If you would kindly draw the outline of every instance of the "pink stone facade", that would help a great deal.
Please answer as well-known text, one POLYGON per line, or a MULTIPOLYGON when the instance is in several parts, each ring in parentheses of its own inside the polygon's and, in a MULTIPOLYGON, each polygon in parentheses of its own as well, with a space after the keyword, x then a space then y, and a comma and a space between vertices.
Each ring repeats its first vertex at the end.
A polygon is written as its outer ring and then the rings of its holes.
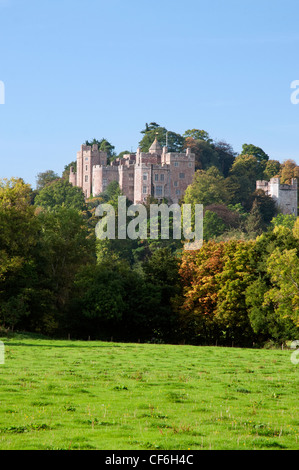
POLYGON ((182 198, 188 185, 192 183, 195 170, 195 156, 189 148, 183 153, 168 152, 166 147, 161 148, 156 139, 146 154, 138 149, 136 154, 127 154, 121 159, 117 159, 107 165, 107 154, 98 150, 97 145, 90 146, 82 145, 80 150, 77 154, 77 173, 72 166, 69 179, 71 185, 81 187, 86 197, 96 196, 105 191, 110 182, 117 181, 124 195, 135 204, 145 202, 148 196, 152 196, 159 200, 165 198, 170 203, 176 203, 182 198))

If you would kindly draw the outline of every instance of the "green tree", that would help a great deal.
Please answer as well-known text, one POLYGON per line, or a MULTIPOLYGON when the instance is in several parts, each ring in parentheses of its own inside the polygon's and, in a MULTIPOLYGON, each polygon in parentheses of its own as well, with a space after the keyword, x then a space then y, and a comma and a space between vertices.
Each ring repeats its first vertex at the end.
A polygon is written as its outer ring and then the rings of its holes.
POLYGON ((95 248, 95 235, 90 233, 82 214, 76 210, 58 206, 55 210, 40 210, 37 216, 40 227, 40 234, 35 254, 36 275, 33 281, 30 303, 31 316, 30 323, 32 329, 46 333, 52 333, 67 326, 66 317, 72 296, 74 280, 77 273, 82 266, 96 263, 95 248))
POLYGON ((38 226, 34 212, 34 208, 31 203, 31 188, 21 179, 13 178, 9 180, 0 180, 0 324, 5 322, 5 326, 13 328, 17 322, 23 316, 27 315, 28 310, 27 305, 27 298, 31 285, 31 279, 34 268, 34 251, 38 238, 38 226))
POLYGON ((281 251, 277 248, 271 255, 267 263, 267 270, 273 285, 273 288, 268 291, 265 298, 275 303, 276 308, 275 310, 280 317, 285 318, 290 318, 298 328, 299 326, 299 265, 298 252, 297 248, 281 251))
POLYGON ((213 143, 213 139, 211 139, 207 131, 196 129, 187 129, 183 135, 184 138, 191 138, 194 140, 203 140, 209 143, 213 143))
POLYGON ((280 213, 274 217, 272 218, 271 223, 272 228, 279 226, 282 226, 290 229, 291 230, 294 228, 297 218, 295 215, 289 214, 284 214, 280 213))
POLYGON ((173 306, 174 299, 181 294, 181 286, 179 282, 179 259, 173 254, 169 248, 156 249, 152 254, 143 264, 143 269, 145 273, 145 284, 150 285, 156 299, 159 299, 159 304, 151 317, 151 328, 157 339, 161 339, 164 341, 174 341, 177 337, 177 316, 173 306))
POLYGON ((279 161, 269 159, 271 160, 268 160, 265 167, 263 179, 268 180, 268 182, 271 178, 279 176, 281 165, 279 161))
POLYGON ((146 127, 145 130, 141 131, 144 135, 139 143, 139 147, 142 152, 147 152, 154 141, 156 137, 161 147, 166 146, 166 139, 168 144, 168 152, 181 152, 183 148, 184 144, 184 139, 181 135, 171 131, 169 131, 164 127, 152 123, 151 125, 146 127))
POLYGON ((207 170, 199 170, 195 173, 194 178, 192 184, 187 187, 184 197, 184 203, 189 204, 202 204, 205 206, 212 204, 225 204, 227 199, 227 193, 224 187, 224 178, 216 167, 212 167, 207 170))
POLYGON ((255 200, 252 207, 248 217, 247 218, 245 224, 245 228, 247 232, 251 237, 255 238, 262 233, 263 229, 263 221, 262 217, 257 201, 255 200))
POLYGON ((255 242, 251 241, 246 242, 230 241, 225 244, 224 264, 223 269, 217 277, 220 288, 218 294, 218 299, 215 313, 215 317, 226 333, 226 339, 241 345, 250 344, 254 338, 254 333, 248 315, 245 292, 247 288, 255 278, 255 264, 252 260, 252 252, 255 242))
POLYGON ((263 162, 267 162, 269 160, 269 156, 259 147, 256 146, 252 144, 244 144, 242 147, 242 151, 241 155, 251 155, 255 157, 259 163, 263 162))
POLYGON ((36 181, 36 187, 38 191, 39 191, 45 187, 47 185, 52 182, 57 180, 59 177, 57 173, 56 173, 52 170, 47 170, 47 171, 39 173, 37 176, 36 181))
POLYGON ((205 241, 215 238, 224 233, 227 227, 226 226, 223 222, 223 221, 215 212, 208 210, 206 210, 204 215, 203 222, 203 237, 205 241))
POLYGON ((108 158, 114 157, 115 155, 114 150, 115 148, 107 139, 103 138, 100 140, 98 140, 94 138, 92 141, 88 141, 88 140, 85 141, 85 145, 90 146, 94 145, 98 145, 99 150, 107 153, 108 158))
POLYGON ((35 198, 35 205, 40 207, 47 208, 55 209, 62 206, 82 211, 86 208, 84 195, 82 189, 78 187, 74 187, 67 181, 60 179, 44 187, 35 198))
POLYGON ((229 174, 230 179, 226 182, 226 186, 228 190, 230 184, 235 184, 235 189, 231 185, 230 194, 231 192, 232 203, 240 202, 244 205, 248 205, 250 202, 250 197, 256 188, 256 181, 262 179, 263 169, 260 163, 256 157, 252 155, 242 154, 235 159, 229 174))
POLYGON ((191 148, 191 152, 195 154, 195 170, 206 170, 211 167, 215 167, 220 170, 219 156, 213 145, 208 141, 201 139, 195 139, 191 137, 186 137, 184 145, 185 148, 191 148))

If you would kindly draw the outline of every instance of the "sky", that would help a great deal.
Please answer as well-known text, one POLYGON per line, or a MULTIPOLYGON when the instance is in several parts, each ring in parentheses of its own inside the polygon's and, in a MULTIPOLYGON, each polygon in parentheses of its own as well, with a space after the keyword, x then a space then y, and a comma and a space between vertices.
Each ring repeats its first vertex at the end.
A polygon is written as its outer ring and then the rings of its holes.
POLYGON ((117 153, 124 150, 136 151, 146 123, 155 122, 171 131, 182 134, 188 129, 203 129, 215 140, 225 140, 240 154, 244 143, 258 145, 273 159, 281 161, 292 158, 299 165, 299 105, 291 103, 291 83, 299 78, 298 50, 299 46, 298 4, 296 0, 174 0, 0 0, 0 80, 5 88, 5 103, 0 105, 0 178, 21 177, 35 188, 37 174, 50 169, 61 175, 65 165, 76 159, 76 153, 86 140, 107 138, 114 146, 117 153))

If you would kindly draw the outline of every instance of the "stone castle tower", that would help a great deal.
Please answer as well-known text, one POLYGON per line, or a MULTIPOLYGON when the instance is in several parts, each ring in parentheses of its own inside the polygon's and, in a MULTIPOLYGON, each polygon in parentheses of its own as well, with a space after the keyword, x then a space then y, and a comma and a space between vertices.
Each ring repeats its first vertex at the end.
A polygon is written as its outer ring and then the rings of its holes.
POLYGON ((269 181, 256 181, 256 189, 262 189, 265 193, 267 195, 271 196, 276 202, 278 209, 284 214, 291 214, 297 217, 298 213, 298 194, 297 179, 292 179, 291 184, 280 184, 280 178, 273 178, 269 181))
POLYGON ((110 182, 117 181, 124 195, 135 204, 145 202, 148 196, 153 196, 158 199, 166 198, 171 203, 177 203, 184 194, 186 189, 192 182, 195 171, 195 156, 189 147, 184 153, 168 152, 167 146, 162 149, 156 138, 148 152, 141 152, 139 148, 135 154, 128 154, 107 164, 107 153, 100 151, 97 145, 90 146, 82 145, 80 150, 77 154, 77 173, 71 166, 69 180, 71 184, 82 188, 86 198, 98 195, 104 191, 110 182))

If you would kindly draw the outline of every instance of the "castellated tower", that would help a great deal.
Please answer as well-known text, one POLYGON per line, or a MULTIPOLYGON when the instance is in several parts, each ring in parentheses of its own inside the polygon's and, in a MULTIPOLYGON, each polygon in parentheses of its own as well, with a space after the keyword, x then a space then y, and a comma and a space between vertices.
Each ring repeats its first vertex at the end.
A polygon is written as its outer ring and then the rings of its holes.
POLYGON ((107 154, 98 150, 97 145, 90 146, 82 145, 80 150, 77 154, 77 174, 71 167, 69 179, 71 184, 82 188, 86 198, 98 195, 104 191, 110 182, 117 181, 124 195, 135 204, 145 202, 148 196, 154 196, 157 200, 167 199, 169 203, 177 203, 184 194, 186 189, 192 182, 195 171, 195 156, 189 148, 183 153, 168 152, 166 146, 162 149, 156 138, 148 152, 141 152, 139 148, 136 153, 124 155, 122 159, 116 159, 107 166, 107 154))
POLYGON ((279 210, 284 214, 298 215, 298 192, 297 179, 292 179, 290 184, 280 184, 280 178, 273 178, 269 181, 256 181, 256 190, 261 189, 268 195, 272 197, 275 201, 279 210))
POLYGON ((88 145, 82 145, 80 150, 77 154, 77 173, 74 173, 74 169, 72 167, 70 173, 69 182, 75 186, 81 187, 83 191, 86 198, 90 197, 92 193, 93 173, 93 167, 96 165, 107 165, 107 153, 98 150, 98 145, 86 146, 88 145))

